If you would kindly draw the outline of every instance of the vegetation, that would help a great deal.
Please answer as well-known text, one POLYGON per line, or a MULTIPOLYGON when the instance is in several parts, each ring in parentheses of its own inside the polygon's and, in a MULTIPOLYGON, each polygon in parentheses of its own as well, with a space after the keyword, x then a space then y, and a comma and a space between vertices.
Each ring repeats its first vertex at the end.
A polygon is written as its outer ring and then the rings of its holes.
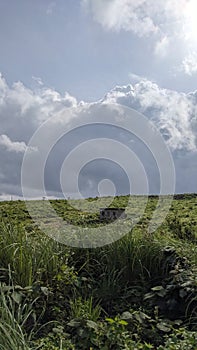
MULTIPOLYGON (((145 212, 141 219, 128 234, 112 244, 93 249, 72 248, 57 242, 42 233, 29 215, 24 202, 20 201, 0 202, 0 349, 5 350, 59 350, 97 350, 113 350, 156 349, 161 350, 196 349, 197 337, 197 195, 176 195, 169 212, 161 227, 153 234, 148 233, 148 226, 158 199, 152 196, 148 200, 145 212)), ((75 225, 98 226, 104 224, 99 222, 98 214, 84 212, 73 208, 65 200, 55 200, 50 202, 59 216, 75 225)), ((113 206, 122 207, 126 206, 128 197, 114 197, 113 206)), ((139 200, 136 196, 136 205, 133 210, 138 211, 139 200)), ((97 199, 89 199, 90 202, 97 199)))

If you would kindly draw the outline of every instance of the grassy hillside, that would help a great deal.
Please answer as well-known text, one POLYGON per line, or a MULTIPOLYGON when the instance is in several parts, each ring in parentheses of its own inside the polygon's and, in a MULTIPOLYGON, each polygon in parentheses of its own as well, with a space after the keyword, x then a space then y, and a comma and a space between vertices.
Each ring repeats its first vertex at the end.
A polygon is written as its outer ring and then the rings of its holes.
MULTIPOLYGON (((161 227, 151 235, 147 229, 157 203, 158 197, 149 197, 143 217, 126 235, 115 242, 99 248, 91 249, 74 248, 61 244, 46 236, 32 220, 23 201, 0 202, 0 294, 0 350, 36 349, 49 350, 61 349, 65 350, 74 349, 78 350, 143 349, 173 350, 180 349, 197 349, 197 220, 197 195, 190 195, 176 195, 166 218, 161 227)), ((78 210, 63 200, 55 200, 50 202, 56 213, 66 221, 80 227, 98 227, 106 224, 99 222, 99 213, 89 213, 81 201, 83 210, 78 210)), ((114 198, 111 207, 126 207, 128 200, 127 196, 114 198)), ((135 197, 131 213, 132 218, 140 211, 141 197, 135 197)), ((46 214, 40 201, 37 217, 43 218, 46 214)), ((51 227, 52 231, 58 230, 54 223, 51 227)), ((89 199, 91 205, 97 199, 89 199)), ((76 207, 80 208, 79 200, 76 207)))

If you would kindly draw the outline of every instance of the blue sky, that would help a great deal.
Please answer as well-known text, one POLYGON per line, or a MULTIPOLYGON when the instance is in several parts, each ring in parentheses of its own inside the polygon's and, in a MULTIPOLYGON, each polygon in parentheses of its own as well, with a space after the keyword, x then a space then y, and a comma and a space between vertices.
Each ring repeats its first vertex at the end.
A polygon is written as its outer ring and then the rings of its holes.
MULTIPOLYGON (((96 109, 99 105, 115 103, 134 109, 143 114, 158 128, 173 156, 177 176, 176 192, 196 192, 197 162, 197 0, 191 0, 110 0, 16 0, 0 0, 0 125, 0 198, 4 199, 10 196, 21 196, 20 179, 20 171, 24 153, 28 147, 29 140, 42 123, 57 114, 67 115, 69 108, 73 108, 80 120, 82 105, 88 111, 90 118, 95 119, 96 109)), ((82 170, 81 186, 82 192, 88 194, 98 194, 95 190, 101 178, 113 172, 112 180, 118 184, 122 173, 117 167, 117 177, 112 163, 106 171, 106 162, 98 162, 98 168, 93 161, 82 170)), ((64 154, 63 149, 74 143, 75 139, 81 140, 102 135, 95 129, 87 128, 86 132, 62 143, 62 147, 58 146, 58 153, 51 158, 50 169, 46 182, 52 187, 48 189, 50 195, 58 196, 57 190, 60 186, 56 179, 55 164, 61 165, 64 154)), ((141 150, 138 155, 147 168, 147 173, 153 180, 150 186, 152 192, 158 192, 158 173, 153 174, 153 160, 146 161, 146 151, 141 150)), ((108 135, 122 141, 122 137, 112 130, 108 135)), ((127 191, 124 185, 118 189, 119 193, 127 191)), ((125 139, 125 143, 131 147, 130 140, 125 139)), ((134 152, 142 146, 133 147, 134 152)))
MULTIPOLYGON (((19 80, 29 87, 33 86, 32 76, 41 78, 44 84, 62 93, 66 90, 80 100, 93 101, 101 97, 115 86, 127 84, 132 81, 132 74, 145 77, 156 82, 162 87, 179 91, 188 92, 196 89, 197 69, 190 75, 179 69, 183 61, 188 55, 193 55, 197 48, 197 42, 196 38, 186 40, 179 37, 180 31, 179 25, 171 28, 165 27, 162 34, 154 33, 146 33, 142 36, 134 32, 132 25, 125 28, 124 24, 127 19, 122 18, 122 25, 118 25, 118 18, 110 29, 102 18, 103 12, 94 5, 100 1, 61 0, 55 1, 44 0, 40 1, 20 0, 14 2, 10 0, 5 1, 0 0, 0 42, 2 53, 0 60, 0 69, 9 84, 19 80), (172 41, 165 53, 155 54, 155 48, 163 36, 172 41)), ((121 12, 129 1, 101 0, 100 3, 104 9, 107 3, 123 3, 120 7, 121 12)), ((177 1, 174 1, 174 17, 170 18, 169 22, 177 21, 177 1)), ((180 16, 181 28, 185 22, 184 16, 180 16)), ((167 24, 167 18, 160 18, 160 23, 167 24)), ((179 5, 178 11, 184 11, 183 5, 179 5)), ((155 14, 149 11, 150 17, 154 19, 155 14)), ((171 16, 172 8, 166 16, 171 16)), ((188 32, 193 30, 197 28, 188 28, 188 32)), ((152 1, 145 1, 151 6, 152 1)), ((165 38, 162 45, 165 46, 165 38)))

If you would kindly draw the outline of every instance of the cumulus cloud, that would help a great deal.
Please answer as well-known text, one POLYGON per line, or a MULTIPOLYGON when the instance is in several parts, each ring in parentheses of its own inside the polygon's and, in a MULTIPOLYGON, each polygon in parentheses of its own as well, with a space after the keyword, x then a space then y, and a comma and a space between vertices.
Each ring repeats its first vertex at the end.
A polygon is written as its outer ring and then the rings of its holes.
POLYGON ((0 135, 0 146, 6 147, 5 148, 5 149, 11 152, 20 152, 24 153, 27 149, 27 144, 26 146, 25 142, 15 142, 11 141, 9 137, 6 135, 0 135))
POLYGON ((124 31, 130 32, 140 38, 146 37, 150 39, 150 42, 153 47, 153 51, 156 56, 163 59, 173 52, 173 56, 179 56, 180 60, 183 60, 183 71, 189 74, 196 72, 196 62, 195 57, 187 56, 190 48, 196 45, 196 18, 194 14, 196 13, 196 0, 167 0, 165 1, 159 0, 81 0, 83 5, 93 18, 104 30, 117 32, 124 31), (176 41, 176 52, 174 52, 174 44, 176 41), (185 48, 183 53, 183 47, 185 48))
POLYGON ((52 89, 44 87, 40 87, 34 90, 29 89, 20 82, 14 83, 12 87, 8 86, 4 78, 0 74, 0 105, 1 127, 1 134, 5 134, 12 139, 18 138, 28 140, 34 130, 43 122, 63 108, 72 107, 77 105, 77 100, 66 92, 64 96, 52 89))
POLYGON ((187 56, 185 58, 183 61, 183 62, 181 66, 181 70, 183 70, 186 74, 191 76, 192 75, 194 74, 192 73, 197 73, 197 52, 193 52, 191 53, 187 56))
POLYGON ((167 31, 171 23, 177 22, 181 19, 183 19, 184 13, 184 9, 188 2, 187 0, 168 0, 164 1, 146 0, 82 0, 83 5, 90 11, 95 21, 102 25, 104 29, 117 31, 122 30, 131 31, 140 36, 152 35, 154 33, 167 31))
MULTIPOLYGON (((42 123, 62 109, 77 106, 77 100, 67 92, 63 95, 52 89, 42 86, 33 90, 27 88, 20 82, 15 83, 10 87, 0 73, 0 162, 1 166, 0 193, 6 193, 6 192, 17 195, 21 195, 20 190, 20 171, 24 152, 27 150, 28 143, 33 134, 42 123)), ((36 147, 31 150, 36 150, 36 147)))
MULTIPOLYGON (((9 87, 4 78, 0 76, 0 162, 1 166, 0 173, 0 196, 12 195, 20 197, 22 195, 20 186, 21 166, 24 153, 27 149, 29 140, 38 128, 47 120, 51 120, 50 127, 43 135, 41 142, 42 149, 49 147, 54 130, 61 130, 66 123, 72 128, 77 118, 84 119, 90 123, 99 120, 101 106, 112 103, 130 107, 142 113, 149 118, 160 131, 171 150, 174 158, 177 172, 177 191, 182 192, 187 191, 196 191, 194 177, 197 172, 196 156, 197 150, 197 91, 187 94, 160 88, 157 84, 146 79, 134 75, 135 85, 117 86, 106 94, 102 99, 94 103, 78 103, 75 98, 67 93, 63 95, 52 89, 48 88, 43 85, 33 90, 27 88, 20 82, 16 83, 9 87)), ((46 166, 47 172, 46 179, 47 195, 55 197, 61 195, 61 187, 59 181, 59 176, 62 164, 66 155, 75 147, 86 140, 101 137, 114 138, 127 144, 141 159, 152 182, 152 192, 158 192, 158 175, 155 171, 154 162, 143 147, 134 139, 112 128, 96 128, 90 126, 67 135, 65 139, 58 141, 51 150, 46 166)), ((101 179, 113 174, 113 181, 118 185, 119 193, 127 193, 128 187, 121 180, 122 172, 110 164, 93 162, 92 166, 88 166, 81 172, 81 189, 84 194, 97 195, 95 189, 101 179), (89 187, 93 183, 94 191, 89 187)), ((37 198, 40 194, 35 182, 32 186, 32 192, 37 198)), ((75 164, 71 170, 75 177, 75 164)), ((34 172, 36 177, 36 169, 29 169, 34 172)), ((72 187, 69 192, 72 194, 72 187)), ((35 152, 31 152, 33 157, 35 152)))
POLYGON ((117 86, 104 97, 103 102, 122 104, 137 110, 149 117, 155 124, 163 135, 171 149, 175 150, 179 149, 196 150, 196 135, 197 129, 194 129, 194 124, 196 104, 191 94, 178 93, 178 92, 160 88, 157 84, 147 80, 142 80, 133 86, 131 85, 121 87, 117 86))
MULTIPOLYGON (((119 31, 122 29, 128 31, 132 31, 136 34, 140 36, 144 36, 158 31, 158 27, 151 17, 149 12, 150 6, 146 0, 139 0, 135 1, 129 0, 107 0, 109 1, 101 0, 84 0, 83 2, 90 10, 92 14, 94 19, 106 29, 111 30, 119 31)), ((153 5, 153 1, 151 1, 151 6, 153 5)))

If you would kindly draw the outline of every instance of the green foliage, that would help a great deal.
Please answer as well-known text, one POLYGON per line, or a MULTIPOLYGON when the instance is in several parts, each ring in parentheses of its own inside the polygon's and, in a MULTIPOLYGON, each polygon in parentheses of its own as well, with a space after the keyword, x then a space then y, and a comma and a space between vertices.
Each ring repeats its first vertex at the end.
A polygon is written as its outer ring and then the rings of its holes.
POLYGON ((28 305, 21 302, 21 291, 16 290, 11 288, 7 290, 6 286, 0 284, 0 320, 1 318, 0 327, 0 348, 3 350, 14 350, 18 349, 25 350, 30 350, 30 347, 28 345, 28 337, 24 330, 24 326, 27 321, 30 317, 32 312, 31 305, 28 305))
POLYGON ((187 322, 194 327, 197 325, 197 268, 188 264, 188 260, 184 257, 180 257, 175 254, 175 249, 169 248, 165 250, 168 253, 164 264, 169 271, 168 276, 162 280, 162 285, 152 287, 150 292, 145 295, 144 300, 148 300, 152 305, 157 306, 162 314, 170 319, 187 319, 187 322))
MULTIPOLYGON (((187 240, 194 242, 196 242, 197 240, 197 233, 196 228, 193 221, 184 220, 176 214, 174 212, 174 215, 170 217, 169 216, 167 221, 169 229, 173 232, 174 236, 180 239, 187 240)), ((189 218, 189 214, 185 214, 187 215, 187 218, 189 218)))
POLYGON ((69 334, 66 334, 62 326, 57 326, 50 331, 46 337, 41 338, 36 341, 32 342, 31 347, 32 345, 32 350, 38 350, 36 349, 45 350, 76 350, 76 348, 69 338, 69 334))
POLYGON ((197 342, 197 333, 195 332, 188 331, 183 328, 180 328, 180 329, 171 334, 166 340, 164 345, 158 347, 158 350, 196 350, 197 342))
POLYGON ((93 306, 93 299, 91 296, 90 298, 86 300, 82 300, 82 299, 80 296, 78 299, 74 299, 70 301, 70 318, 73 319, 87 319, 91 320, 95 322, 99 319, 101 312, 101 307, 98 305, 93 306))
MULTIPOLYGON (((23 201, 0 203, 0 211, 1 215, 0 230, 0 349, 4 350, 55 350, 59 349, 66 350, 113 350, 156 349, 161 350, 196 349, 197 309, 197 247, 196 243, 197 227, 197 195, 180 195, 173 202, 167 218, 159 229, 153 234, 149 234, 147 229, 158 199, 154 196, 149 198, 145 212, 139 223, 125 236, 112 244, 96 249, 72 249, 56 242, 43 234, 31 219, 23 201)), ((56 200, 51 203, 56 212, 65 220, 79 226, 93 227, 101 225, 98 214, 74 209, 65 200, 56 200)), ((128 196, 113 198, 112 207, 127 207, 128 196)), ((141 202, 138 197, 134 197, 133 215, 137 214, 141 202)), ((41 216, 45 213, 41 209, 36 215, 41 216)), ((90 203, 97 199, 89 199, 90 203)), ((78 201, 78 209, 82 203, 78 201)))

